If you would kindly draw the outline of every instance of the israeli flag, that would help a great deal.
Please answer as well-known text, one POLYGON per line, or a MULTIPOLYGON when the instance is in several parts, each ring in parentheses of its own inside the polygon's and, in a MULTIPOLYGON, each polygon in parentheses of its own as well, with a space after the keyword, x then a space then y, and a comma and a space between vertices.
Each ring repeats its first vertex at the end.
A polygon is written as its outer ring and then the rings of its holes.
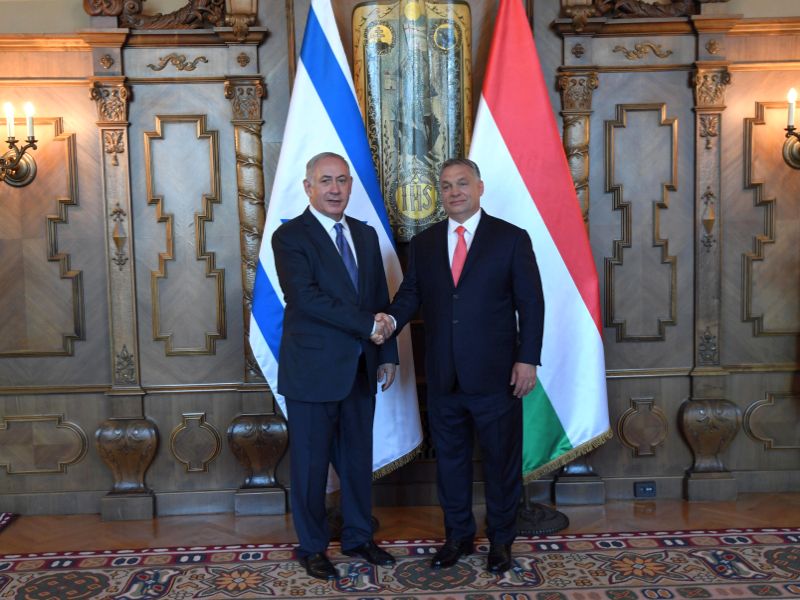
MULTIPOLYGON (((284 398, 277 394, 279 352, 283 321, 284 301, 276 271, 271 242, 272 235, 282 223, 300 214, 309 204, 302 185, 307 161, 318 153, 330 151, 344 156, 350 164, 353 181, 352 191, 346 214, 369 224, 376 230, 380 242, 390 295, 394 295, 402 280, 402 274, 348 65, 329 0, 312 0, 295 80, 274 183, 267 213, 256 274, 250 331, 250 343, 255 356, 282 410, 286 414, 284 398)), ((373 429, 373 470, 379 477, 410 461, 422 440, 410 335, 407 328, 397 337, 400 363, 394 384, 385 392, 378 390, 373 429)))

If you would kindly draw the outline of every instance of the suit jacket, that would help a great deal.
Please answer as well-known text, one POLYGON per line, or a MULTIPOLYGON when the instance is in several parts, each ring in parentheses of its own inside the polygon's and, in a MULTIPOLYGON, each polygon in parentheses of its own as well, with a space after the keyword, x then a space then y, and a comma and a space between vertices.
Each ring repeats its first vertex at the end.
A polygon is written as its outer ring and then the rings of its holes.
POLYGON ((448 220, 437 223, 413 238, 410 245, 408 265, 403 282, 388 311, 397 321, 398 331, 410 320, 421 304, 425 327, 426 349, 426 379, 432 392, 447 393, 451 391, 456 378, 461 389, 467 393, 488 394, 508 390, 512 367, 515 362, 540 365, 544 315, 544 301, 539 272, 527 231, 483 212, 475 232, 458 285, 453 285, 447 244, 448 220))
POLYGON ((384 310, 388 304, 388 290, 378 238, 373 228, 357 220, 346 217, 355 249, 358 265, 358 294, 354 288, 341 257, 327 232, 308 208, 301 215, 281 225, 273 234, 272 241, 278 276, 286 301, 279 358, 278 379, 278 392, 290 399, 309 402, 338 401, 346 397, 353 387, 360 355, 364 354, 369 384, 373 394, 377 391, 377 369, 380 364, 397 362, 397 347, 394 339, 378 347, 369 340, 374 322, 374 314, 384 310))

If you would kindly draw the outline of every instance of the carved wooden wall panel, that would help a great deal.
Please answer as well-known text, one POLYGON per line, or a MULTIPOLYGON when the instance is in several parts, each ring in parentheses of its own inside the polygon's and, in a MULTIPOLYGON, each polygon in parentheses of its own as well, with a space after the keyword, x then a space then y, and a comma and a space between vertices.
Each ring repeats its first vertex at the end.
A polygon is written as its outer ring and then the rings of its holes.
POLYGON ((242 378, 242 326, 237 203, 233 138, 229 103, 224 97, 222 82, 184 86, 186 92, 176 97, 165 93, 173 84, 152 83, 143 80, 133 88, 138 100, 130 105, 133 216, 137 266, 140 348, 144 386, 169 383, 196 384, 211 381, 236 381, 242 378), (154 135, 159 120, 163 131, 154 135), (172 250, 174 258, 167 258, 172 250))
POLYGON ((65 421, 64 415, 13 415, 0 419, 0 466, 4 466, 8 475, 27 474, 66 473, 68 466, 79 462, 86 454, 88 447, 87 435, 75 424, 65 421))
POLYGON ((68 83, 51 87, 14 87, 12 93, 3 92, 3 96, 21 105, 21 99, 29 99, 37 105, 36 131, 40 141, 35 152, 38 165, 37 177, 30 185, 19 189, 0 183, 0 287, 0 304, 14 308, 0 322, 0 386, 61 386, 101 384, 107 382, 107 364, 93 364, 91 357, 104 353, 107 346, 108 330, 102 203, 96 140, 91 133, 94 116, 85 88, 68 83))
POLYGON ((85 339, 83 276, 81 269, 72 267, 72 256, 59 250, 59 237, 63 236, 69 220, 70 208, 78 205, 77 166, 75 133, 63 132, 62 119, 38 119, 37 126, 42 148, 37 157, 39 175, 28 188, 4 186, 0 211, 3 233, 0 243, 4 274, 1 279, 8 284, 0 287, 0 305, 9 307, 16 317, 4 319, 0 329, 0 356, 19 357, 73 355, 75 341, 85 339))
POLYGON ((692 342, 693 278, 692 249, 689 236, 692 222, 692 114, 686 105, 690 93, 685 84, 685 75, 681 73, 606 73, 599 74, 599 84, 594 93, 590 148, 593 168, 590 174, 591 203, 589 217, 591 243, 601 278, 601 294, 604 304, 604 334, 607 369, 617 372, 639 369, 663 369, 686 368, 691 362, 692 342))
POLYGON ((800 333, 800 270, 798 215, 800 210, 800 179, 796 171, 786 165, 781 156, 783 137, 780 133, 786 119, 785 86, 757 72, 734 72, 728 106, 722 128, 723 155, 729 158, 723 161, 722 194, 725 201, 721 215, 723 227, 723 251, 722 278, 725 301, 722 306, 724 342, 721 347, 722 363, 729 365, 759 365, 760 369, 796 364, 798 337, 800 333))
POLYGON ((617 104, 616 119, 605 121, 606 191, 611 193, 614 210, 620 212, 620 237, 613 241, 613 256, 605 260, 605 326, 616 329, 616 341, 645 342, 665 341, 666 326, 675 326, 677 318, 677 258, 669 253, 669 240, 663 237, 660 224, 663 211, 669 208, 670 194, 677 191, 678 123, 674 117, 667 117, 665 104, 617 104), (627 172, 627 178, 616 170, 624 164, 643 159, 647 160, 649 168, 627 172), (646 286, 641 285, 645 275, 648 281, 646 286), (656 127, 665 127, 667 131, 657 131, 656 127), (656 199, 648 203, 647 197, 656 199), (626 263, 624 253, 629 255, 626 263))
POLYGON ((217 340, 226 338, 226 320, 224 296, 224 271, 217 269, 215 253, 208 248, 206 230, 209 223, 213 222, 213 204, 219 203, 219 160, 217 131, 207 131, 205 115, 158 115, 155 120, 155 130, 145 132, 145 170, 148 204, 154 206, 156 220, 164 226, 164 250, 158 254, 158 269, 150 272, 153 333, 153 340, 164 342, 167 356, 199 354, 214 355, 217 340), (186 293, 190 290, 200 292, 212 301, 208 304, 186 293), (171 262, 173 266, 172 278, 168 277, 167 268, 171 262), (173 135, 166 138, 167 130, 173 135), (192 208, 192 198, 197 203, 192 208))

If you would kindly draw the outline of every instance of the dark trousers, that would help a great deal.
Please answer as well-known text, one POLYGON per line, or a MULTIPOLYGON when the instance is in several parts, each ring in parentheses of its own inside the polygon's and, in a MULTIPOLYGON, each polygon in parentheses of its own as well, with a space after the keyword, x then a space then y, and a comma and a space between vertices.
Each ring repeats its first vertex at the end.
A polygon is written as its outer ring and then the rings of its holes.
POLYGON ((359 371, 352 391, 344 400, 335 402, 304 402, 287 399, 287 405, 291 460, 291 508, 299 545, 296 556, 301 557, 326 550, 330 540, 325 503, 328 466, 332 463, 340 479, 343 526, 341 542, 343 549, 350 549, 371 540, 372 428, 374 412, 374 397, 369 391, 366 375, 359 371))
POLYGON ((516 516, 522 491, 521 457, 522 437, 522 402, 507 392, 490 395, 471 395, 458 390, 448 394, 429 394, 428 401, 429 426, 437 457, 437 485, 439 500, 443 510, 447 538, 459 541, 473 540, 477 531, 472 509, 473 457, 474 430, 482 452, 487 512, 487 535, 491 543, 511 544, 516 536, 516 516))

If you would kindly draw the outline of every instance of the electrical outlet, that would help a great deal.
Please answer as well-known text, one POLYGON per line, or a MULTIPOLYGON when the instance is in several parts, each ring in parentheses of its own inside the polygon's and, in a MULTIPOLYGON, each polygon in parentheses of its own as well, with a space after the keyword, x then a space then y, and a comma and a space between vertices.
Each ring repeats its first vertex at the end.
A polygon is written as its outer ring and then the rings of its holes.
POLYGON ((634 483, 634 498, 656 498, 656 483, 653 481, 638 481, 634 483))

